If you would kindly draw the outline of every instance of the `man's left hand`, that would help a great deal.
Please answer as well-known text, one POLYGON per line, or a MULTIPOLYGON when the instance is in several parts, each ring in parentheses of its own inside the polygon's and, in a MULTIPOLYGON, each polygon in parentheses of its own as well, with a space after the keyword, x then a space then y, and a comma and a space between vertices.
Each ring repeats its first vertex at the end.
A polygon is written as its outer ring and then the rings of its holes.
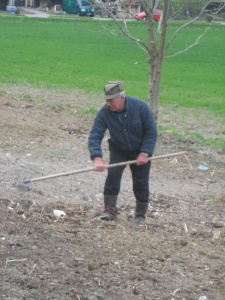
POLYGON ((95 157, 94 160, 94 165, 95 171, 101 172, 105 171, 105 165, 101 157, 95 157))
POLYGON ((147 163, 149 158, 146 154, 142 153, 140 153, 137 158, 137 160, 136 164, 139 165, 143 165, 147 163))

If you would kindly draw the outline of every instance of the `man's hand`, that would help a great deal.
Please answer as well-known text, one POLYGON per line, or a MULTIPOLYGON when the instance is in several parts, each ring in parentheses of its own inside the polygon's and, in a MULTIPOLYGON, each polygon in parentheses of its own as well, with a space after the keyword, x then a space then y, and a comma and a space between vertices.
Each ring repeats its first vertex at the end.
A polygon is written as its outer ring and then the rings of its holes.
POLYGON ((97 157, 95 158, 94 159, 94 165, 95 171, 96 171, 100 172, 105 171, 105 165, 101 157, 97 157))
POLYGON ((147 163, 149 158, 147 154, 144 153, 140 153, 137 158, 137 160, 136 164, 139 165, 143 165, 147 163))

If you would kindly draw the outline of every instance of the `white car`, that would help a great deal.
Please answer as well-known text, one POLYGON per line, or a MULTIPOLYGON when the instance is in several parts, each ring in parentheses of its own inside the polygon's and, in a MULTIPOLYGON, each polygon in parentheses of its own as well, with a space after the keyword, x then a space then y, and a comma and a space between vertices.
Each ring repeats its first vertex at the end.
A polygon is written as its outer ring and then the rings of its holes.
POLYGON ((17 14, 19 14, 20 11, 19 10, 16 6, 6 6, 6 11, 11 12, 17 14))

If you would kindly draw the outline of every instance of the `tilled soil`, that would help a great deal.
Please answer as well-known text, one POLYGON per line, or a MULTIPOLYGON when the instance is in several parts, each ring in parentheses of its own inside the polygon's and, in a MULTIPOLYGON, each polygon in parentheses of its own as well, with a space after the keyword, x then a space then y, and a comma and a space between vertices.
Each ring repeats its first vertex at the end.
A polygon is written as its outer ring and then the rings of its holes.
MULTIPOLYGON (((115 222, 104 222, 100 219, 103 208, 102 193, 106 173, 87 172, 24 184, 24 180, 49 175, 84 169, 92 167, 87 148, 87 138, 94 116, 90 112, 91 95, 86 95, 81 91, 75 91, 65 94, 58 91, 36 90, 31 88, 2 86, 0 100, 1 119, 0 147, 0 177, 1 183, 0 206, 0 250, 1 272, 0 299, 35 299, 121 300, 125 299, 170 300, 198 299, 202 296, 215 300, 224 300, 225 280, 225 222, 224 218, 225 192, 225 151, 211 147, 202 147, 194 139, 177 140, 167 131, 160 132, 155 155, 186 151, 186 155, 152 161, 151 180, 151 202, 145 227, 135 224, 133 217, 135 204, 129 167, 125 170, 118 204, 119 216, 115 222), (65 215, 59 218, 54 214, 61 210, 65 215), (206 166, 207 170, 201 170, 200 165, 206 166)), ((200 133, 206 137, 213 137, 219 133, 224 137, 223 122, 217 119, 208 119, 206 111, 203 118, 198 118, 192 110, 173 109, 169 107, 161 107, 160 125, 175 127, 188 133, 192 131, 200 133)), ((107 163, 107 135, 103 142, 104 157, 107 163)))

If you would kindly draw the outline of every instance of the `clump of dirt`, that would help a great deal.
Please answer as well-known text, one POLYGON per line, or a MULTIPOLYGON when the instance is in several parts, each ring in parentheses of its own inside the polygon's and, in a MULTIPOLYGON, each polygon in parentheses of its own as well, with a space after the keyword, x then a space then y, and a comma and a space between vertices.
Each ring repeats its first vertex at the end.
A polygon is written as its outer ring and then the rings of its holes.
MULTIPOLYGON (((225 171, 224 150, 199 146, 197 141, 192 140, 180 141, 165 132, 160 133, 155 155, 186 151, 186 155, 152 161, 151 180, 151 201, 145 226, 138 226, 133 219, 135 204, 129 167, 125 169, 118 205, 120 214, 115 222, 103 222, 100 218, 103 210, 102 193, 106 173, 87 172, 24 184, 25 179, 60 173, 92 167, 87 148, 87 138, 94 116, 85 113, 84 107, 89 107, 90 97, 79 91, 65 94, 55 91, 36 90, 31 88, 2 86, 0 98, 1 115, 0 122, 1 127, 0 172, 1 176, 0 215, 1 299, 52 299, 105 300, 145 299, 152 300, 161 299, 199 299, 203 294, 209 299, 220 300, 224 298, 225 280, 224 266, 225 226, 224 214, 225 186, 225 171), (56 210, 62 211, 62 217, 57 217, 56 210), (201 165, 208 169, 202 170, 201 165)), ((202 135, 207 133, 206 122, 198 118, 179 122, 181 112, 177 111, 177 124, 184 131, 198 128, 202 135)), ((163 107, 160 123, 173 126, 176 111, 171 111, 172 117, 170 121, 168 108, 163 107)), ((221 123, 211 120, 209 126, 209 135, 213 134, 212 130, 221 132, 221 123)), ((107 138, 103 140, 104 158, 108 162, 107 138)))

